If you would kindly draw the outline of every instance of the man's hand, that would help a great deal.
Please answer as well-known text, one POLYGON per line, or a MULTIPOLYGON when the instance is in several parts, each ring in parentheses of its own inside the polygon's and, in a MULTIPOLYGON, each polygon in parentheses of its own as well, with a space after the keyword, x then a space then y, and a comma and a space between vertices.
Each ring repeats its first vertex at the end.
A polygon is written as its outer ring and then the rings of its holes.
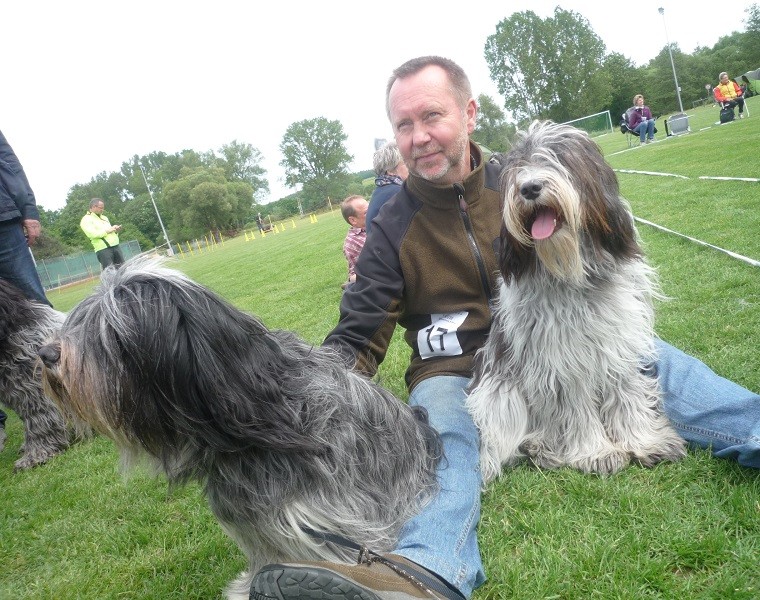
POLYGON ((35 219, 23 219, 22 223, 25 233, 29 247, 35 243, 41 232, 41 225, 39 221, 35 219))

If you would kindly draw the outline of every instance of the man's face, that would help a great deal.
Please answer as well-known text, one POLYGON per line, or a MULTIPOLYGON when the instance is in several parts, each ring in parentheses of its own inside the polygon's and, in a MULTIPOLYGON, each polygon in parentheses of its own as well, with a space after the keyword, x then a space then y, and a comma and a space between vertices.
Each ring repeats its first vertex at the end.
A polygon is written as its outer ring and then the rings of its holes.
POLYGON ((451 184, 462 181, 470 171, 469 156, 469 134, 474 130, 477 107, 474 99, 470 99, 463 111, 451 90, 448 75, 441 67, 431 65, 408 77, 396 80, 392 85, 389 96, 389 109, 391 124, 398 147, 410 172, 429 181, 442 184, 451 184))
POLYGON ((104 208, 104 202, 100 202, 95 204, 91 207, 91 212, 92 212, 99 215, 103 212, 104 208))
POLYGON ((723 84, 724 84, 728 83, 729 79, 730 78, 726 75, 725 75, 720 78, 720 82, 723 84))
POLYGON ((354 200, 352 204, 356 214, 348 218, 350 224, 354 227, 361 228, 365 228, 366 222, 366 215, 369 205, 368 201, 363 199, 361 200, 354 200))

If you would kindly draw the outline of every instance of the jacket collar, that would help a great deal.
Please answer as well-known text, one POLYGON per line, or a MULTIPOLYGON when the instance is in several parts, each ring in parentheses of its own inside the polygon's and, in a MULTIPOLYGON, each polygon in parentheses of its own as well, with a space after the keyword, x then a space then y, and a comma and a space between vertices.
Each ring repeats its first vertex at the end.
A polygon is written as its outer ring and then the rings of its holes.
POLYGON ((456 184, 437 184, 410 173, 405 183, 410 193, 424 203, 434 207, 446 210, 460 210, 459 197, 464 188, 464 200, 468 206, 478 201, 484 188, 484 161, 480 150, 476 143, 470 142, 470 155, 477 166, 467 175, 463 182, 456 184))

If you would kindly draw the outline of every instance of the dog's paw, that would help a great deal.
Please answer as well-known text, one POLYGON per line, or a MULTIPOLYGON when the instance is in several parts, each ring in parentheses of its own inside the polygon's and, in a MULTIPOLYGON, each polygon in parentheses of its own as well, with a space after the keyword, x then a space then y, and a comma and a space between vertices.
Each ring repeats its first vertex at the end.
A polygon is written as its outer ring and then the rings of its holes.
POLYGON ((612 450, 577 460, 568 465, 585 473, 603 475, 610 475, 616 473, 628 465, 630 461, 630 454, 621 451, 612 450))
POLYGON ((521 444, 520 451, 537 467, 545 469, 557 469, 567 464, 567 461, 544 444, 534 440, 528 439, 521 444))
POLYGON ((638 450, 633 453, 633 460, 637 463, 645 467, 652 467, 661 462, 676 462, 686 456, 686 444, 682 439, 678 439, 668 440, 668 443, 662 443, 650 448, 646 448, 638 450))
POLYGON ((47 453, 41 452, 28 452, 14 463, 14 471, 16 472, 29 469, 37 466, 43 464, 58 454, 60 452, 51 452, 47 453))

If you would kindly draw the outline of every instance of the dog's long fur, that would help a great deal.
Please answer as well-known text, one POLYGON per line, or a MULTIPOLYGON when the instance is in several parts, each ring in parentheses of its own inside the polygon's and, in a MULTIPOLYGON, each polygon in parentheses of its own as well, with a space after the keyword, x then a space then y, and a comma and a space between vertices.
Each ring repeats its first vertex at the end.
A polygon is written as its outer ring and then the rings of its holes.
POLYGON ((500 283, 491 332, 486 345, 479 351, 468 406, 481 432, 481 466, 485 482, 499 475, 502 466, 526 457, 542 468, 569 466, 585 472, 612 474, 633 460, 647 466, 683 457, 685 445, 662 412, 658 382, 645 368, 655 361, 652 299, 659 295, 654 271, 645 262, 628 204, 620 196, 617 179, 595 143, 581 130, 548 122, 534 122, 504 157, 500 188, 504 200, 500 283))
MULTIPOLYGON (((24 441, 20 451, 22 455, 15 463, 14 470, 27 469, 43 463, 67 448, 71 439, 76 433, 74 428, 68 426, 60 410, 43 392, 38 350, 50 336, 54 335, 66 315, 43 304, 27 299, 20 290, 4 279, 0 279, 0 401, 18 415, 24 426, 24 441)), ((2 450, 4 440, 0 438, 0 450, 2 450)))
POLYGON ((200 481, 216 519, 248 556, 249 569, 226 590, 230 598, 248 598, 251 577, 265 564, 275 561, 312 559, 355 560, 355 556, 304 533, 305 527, 341 535, 380 552, 393 549, 401 525, 413 515, 436 489, 435 466, 440 456, 439 440, 422 413, 407 406, 369 380, 348 370, 336 352, 304 343, 293 332, 268 330, 257 318, 244 313, 180 273, 144 259, 134 259, 119 268, 103 271, 99 288, 69 313, 57 341, 41 349, 46 384, 65 411, 87 420, 98 431, 114 440, 127 464, 144 454, 173 482, 200 481))

